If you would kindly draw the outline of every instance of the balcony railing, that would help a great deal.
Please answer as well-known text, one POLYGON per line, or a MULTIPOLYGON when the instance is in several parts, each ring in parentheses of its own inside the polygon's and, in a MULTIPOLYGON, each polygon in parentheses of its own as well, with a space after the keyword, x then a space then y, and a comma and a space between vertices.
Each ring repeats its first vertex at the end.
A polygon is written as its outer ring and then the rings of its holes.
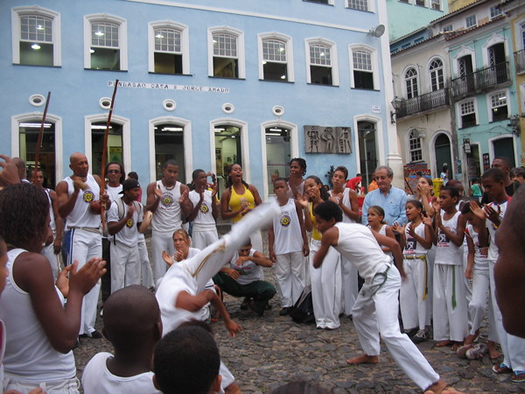
POLYGON ((525 49, 524 49, 514 53, 516 69, 517 74, 524 73, 525 73, 525 49))
POLYGON ((431 92, 414 98, 408 99, 403 101, 400 109, 396 111, 396 116, 400 118, 414 114, 423 112, 431 110, 450 104, 449 95, 449 88, 445 88, 437 91, 431 92))
POLYGON ((498 87, 503 84, 507 84, 511 82, 509 68, 509 62, 503 62, 454 79, 451 82, 452 95, 455 100, 498 87))

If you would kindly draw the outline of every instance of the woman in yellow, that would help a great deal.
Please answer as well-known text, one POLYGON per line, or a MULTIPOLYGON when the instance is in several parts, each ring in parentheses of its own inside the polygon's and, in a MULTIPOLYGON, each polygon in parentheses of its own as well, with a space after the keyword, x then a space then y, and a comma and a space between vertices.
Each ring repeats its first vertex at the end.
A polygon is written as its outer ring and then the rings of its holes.
MULTIPOLYGON (((243 174, 242 167, 238 164, 234 164, 230 167, 226 181, 226 190, 222 193, 221 200, 221 214, 223 219, 230 219, 234 223, 238 222, 242 217, 250 212, 254 208, 262 203, 259 193, 255 186, 247 184, 243 179, 243 174)), ((260 231, 250 236, 252 245, 255 250, 263 251, 262 237, 260 231)))
POLYGON ((333 248, 330 249, 321 267, 316 270, 313 266, 313 259, 321 243, 322 234, 317 230, 316 225, 315 217, 313 213, 316 206, 325 201, 329 200, 328 192, 324 189, 321 180, 316 176, 308 176, 305 181, 305 196, 297 198, 304 209, 306 230, 311 232, 310 250, 308 267, 309 266, 311 281, 313 307, 317 328, 330 330, 337 329, 340 325, 339 315, 342 309, 341 300, 342 294, 341 261, 339 253, 333 248))

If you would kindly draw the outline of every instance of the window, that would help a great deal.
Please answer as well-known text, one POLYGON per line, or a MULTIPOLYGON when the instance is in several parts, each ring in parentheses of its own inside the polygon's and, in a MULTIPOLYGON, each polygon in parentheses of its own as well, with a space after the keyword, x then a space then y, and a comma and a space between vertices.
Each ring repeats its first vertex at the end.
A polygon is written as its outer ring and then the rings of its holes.
POLYGON ((409 68, 405 73, 405 82, 406 86, 407 98, 410 99, 418 96, 418 74, 416 69, 414 68, 409 68))
POLYGON ((361 50, 357 50, 352 52, 354 84, 354 88, 367 89, 374 89, 374 76, 372 66, 371 53, 361 50))
POLYGON ((127 25, 124 19, 105 14, 85 16, 84 30, 85 34, 85 44, 84 67, 87 69, 100 70, 127 71, 127 25))
POLYGON ((150 46, 149 63, 149 72, 165 74, 189 74, 189 59, 188 30, 186 26, 169 21, 159 22, 150 23, 149 28, 149 42, 150 46))
POLYGON ((431 91, 435 91, 443 89, 445 86, 444 76, 443 69, 443 62, 439 59, 435 59, 431 61, 429 68, 430 77, 431 85, 431 91))
MULTIPOLYGON (((44 123, 42 144, 40 148, 39 159, 39 166, 42 170, 44 174, 44 186, 50 188, 55 188, 56 182, 56 164, 55 159, 56 155, 55 148, 56 144, 55 135, 55 124, 51 122, 44 123)), ((20 150, 19 155, 26 163, 28 172, 35 167, 36 148, 38 144, 39 133, 41 126, 41 120, 36 119, 33 121, 24 121, 18 123, 19 129, 19 144, 20 150)), ((31 180, 32 174, 27 174, 27 178, 31 180)))
POLYGON ((260 37, 260 42, 262 54, 261 69, 260 77, 264 80, 275 81, 289 81, 288 64, 288 59, 291 58, 288 53, 289 46, 288 43, 289 39, 283 39, 278 36, 264 38, 260 37))
POLYGON ((244 59, 244 45, 243 32, 229 28, 209 29, 209 35, 211 55, 211 61, 209 64, 209 76, 227 78, 245 78, 244 59))
MULTIPOLYGON (((104 145, 104 141, 107 124, 106 122, 91 122, 91 148, 92 146, 90 169, 93 174, 101 174, 101 160, 103 153, 104 145)), ((123 125, 111 122, 109 129, 108 140, 108 145, 106 163, 113 161, 117 161, 124 164, 123 150, 123 125)))
POLYGON ((492 121, 494 122, 508 119, 508 103, 507 96, 506 92, 499 92, 490 96, 491 109, 491 113, 492 121))
POLYGON ((461 103, 460 104, 461 128, 464 128, 476 126, 477 122, 476 117, 475 105, 474 100, 469 100, 461 103))
POLYGON ((443 28, 443 32, 452 32, 453 30, 453 25, 448 25, 443 28))
POLYGON ((266 170, 267 172, 267 186, 268 190, 273 191, 273 180, 277 177, 289 177, 289 163, 291 155, 291 130, 280 126, 265 127, 266 150, 267 162, 266 170))
POLYGON ((308 70, 308 83, 324 85, 337 86, 339 83, 337 69, 337 55, 335 47, 335 44, 326 40, 307 41, 307 58, 309 59, 308 70))
POLYGON ((501 15, 502 15, 502 10, 497 6, 494 6, 490 7, 490 19, 493 19, 501 15))
POLYGON ((439 0, 431 0, 431 8, 435 10, 441 10, 441 1, 439 0))
POLYGON ((466 17, 466 28, 476 27, 475 26, 477 25, 476 16, 477 15, 473 15, 466 17))
POLYGON ((162 178, 162 165, 168 160, 175 160, 179 167, 179 182, 186 183, 186 173, 184 141, 185 126, 180 124, 165 123, 154 124, 154 140, 155 152, 156 174, 156 179, 162 178))
POLYGON ((425 6, 425 0, 415 0, 415 4, 418 6, 426 7, 425 6))
POLYGON ((60 16, 58 13, 35 6, 36 7, 20 7, 12 9, 12 26, 13 64, 40 66, 61 66, 60 51, 60 16))
POLYGON ((423 160, 422 151, 422 145, 421 140, 418 129, 413 129, 410 131, 409 138, 409 146, 410 158, 410 162, 414 162, 421 161, 423 160))
POLYGON ((347 7, 351 9, 363 11, 369 11, 369 9, 368 0, 348 0, 347 7))

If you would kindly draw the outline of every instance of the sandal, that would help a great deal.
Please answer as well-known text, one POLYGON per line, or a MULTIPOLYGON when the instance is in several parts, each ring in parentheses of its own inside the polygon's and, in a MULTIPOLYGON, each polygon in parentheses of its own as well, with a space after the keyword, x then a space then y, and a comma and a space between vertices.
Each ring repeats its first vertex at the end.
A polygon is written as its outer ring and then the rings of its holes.
POLYGON ((512 369, 507 366, 503 363, 498 364, 500 365, 494 365, 492 369, 493 372, 497 374, 503 374, 512 373, 512 369))
POLYGON ((525 371, 521 371, 523 372, 515 372, 513 376, 511 377, 511 381, 515 383, 521 383, 525 382, 525 371))
POLYGON ((467 350, 471 349, 474 345, 472 344, 473 343, 469 344, 462 346, 457 349, 457 355, 462 358, 465 358, 467 350))

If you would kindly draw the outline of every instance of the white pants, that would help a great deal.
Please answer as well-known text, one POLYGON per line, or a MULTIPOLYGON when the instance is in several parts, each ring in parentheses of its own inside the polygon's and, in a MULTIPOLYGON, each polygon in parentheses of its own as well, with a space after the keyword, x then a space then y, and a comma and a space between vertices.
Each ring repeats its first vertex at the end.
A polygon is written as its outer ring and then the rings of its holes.
POLYGON ((302 251, 297 251, 284 254, 276 255, 275 269, 275 273, 278 284, 282 307, 292 307, 300 296, 305 286, 304 279, 304 262, 305 260, 302 251))
MULTIPOLYGON (((78 266, 79 270, 87 261, 93 257, 102 258, 102 235, 97 233, 80 229, 72 229, 71 234, 70 245, 68 257, 68 264, 72 263, 77 259, 79 263, 78 266)), ((95 286, 91 289, 89 293, 84 296, 82 307, 81 322, 79 335, 86 334, 88 335, 95 331, 95 326, 97 307, 100 290, 100 279, 95 286)))
POLYGON ((353 306, 357 297, 359 291, 358 284, 358 272, 354 265, 341 256, 341 263, 342 285, 342 307, 346 316, 351 315, 353 306))
POLYGON ((2 392, 9 390, 16 390, 22 393, 27 393, 36 388, 42 388, 45 393, 50 394, 75 394, 79 393, 80 383, 77 378, 66 379, 58 382, 42 382, 37 384, 35 383, 19 382, 14 379, 6 377, 3 382, 3 388, 2 392))
POLYGON ((354 324, 360 340, 361 345, 366 355, 375 356, 380 354, 380 335, 398 365, 415 384, 423 390, 435 383, 439 380, 439 376, 407 335, 400 332, 398 317, 398 294, 401 282, 400 274, 393 264, 386 265, 374 277, 370 283, 365 283, 358 295, 352 311, 354 324))
POLYGON ((472 274, 472 298, 468 306, 471 319, 470 330, 469 334, 474 334, 480 328, 488 302, 488 324, 489 328, 488 335, 488 340, 496 342, 499 342, 494 317, 493 303, 491 295, 492 291, 490 284, 488 261, 481 263, 475 262, 472 274), (489 291, 489 297, 487 297, 487 291, 489 291))
MULTIPOLYGON (((472 300, 473 286, 473 280, 466 278, 465 274, 468 264, 468 247, 464 244, 463 263, 463 278, 465 285, 465 295, 467 303, 467 308, 472 300)), ((472 326, 472 318, 469 307, 467 310, 468 327, 472 326)))
POLYGON ((315 319, 317 327, 335 329, 340 326, 339 315, 342 309, 341 302, 342 284, 341 271, 341 258, 339 253, 331 246, 325 257, 322 266, 316 269, 313 266, 313 259, 320 246, 320 242, 312 239, 310 245, 309 263, 312 292, 312 300, 315 319))
POLYGON ((468 333, 467 308, 465 293, 464 271, 462 265, 454 265, 434 264, 433 297, 433 310, 434 340, 439 341, 450 340, 458 342, 463 342, 468 333))
POLYGON ((131 247, 125 245, 117 241, 111 241, 112 243, 110 248, 111 262, 111 294, 129 285, 140 284, 140 256, 137 244, 131 247))
MULTIPOLYGON (((192 247, 201 250, 219 239, 217 230, 216 228, 205 230, 196 229, 194 225, 192 233, 192 247)), ((258 250, 261 251, 263 250, 258 250)))
POLYGON ((54 246, 52 242, 50 245, 46 246, 42 249, 41 254, 45 256, 49 262, 51 267, 55 283, 57 281, 59 269, 59 264, 58 255, 54 254, 54 246))
POLYGON ((404 269, 406 273, 406 278, 402 281, 400 291, 400 307, 404 329, 410 329, 414 328, 425 329, 425 327, 430 325, 430 315, 429 298, 428 293, 432 290, 428 278, 428 264, 425 256, 421 255, 413 258, 405 258, 403 264, 404 269))
MULTIPOLYGON (((502 315, 496 300, 495 291, 491 291, 491 295, 493 303, 497 331, 504 357, 503 363, 510 368, 514 370, 514 372, 525 372, 525 338, 518 337, 507 333, 504 328, 503 325, 502 315)), ((494 272, 495 261, 489 261, 489 267, 490 283, 491 289, 495 289, 494 272)))
POLYGON ((165 251, 171 256, 173 256, 175 252, 173 241, 173 233, 167 233, 152 231, 151 241, 151 245, 153 265, 154 280, 156 284, 164 275, 169 267, 163 259, 162 256, 162 252, 165 251))
POLYGON ((139 234, 138 247, 140 259, 141 275, 141 284, 149 289, 154 287, 153 275, 148 253, 146 242, 143 234, 139 234))

